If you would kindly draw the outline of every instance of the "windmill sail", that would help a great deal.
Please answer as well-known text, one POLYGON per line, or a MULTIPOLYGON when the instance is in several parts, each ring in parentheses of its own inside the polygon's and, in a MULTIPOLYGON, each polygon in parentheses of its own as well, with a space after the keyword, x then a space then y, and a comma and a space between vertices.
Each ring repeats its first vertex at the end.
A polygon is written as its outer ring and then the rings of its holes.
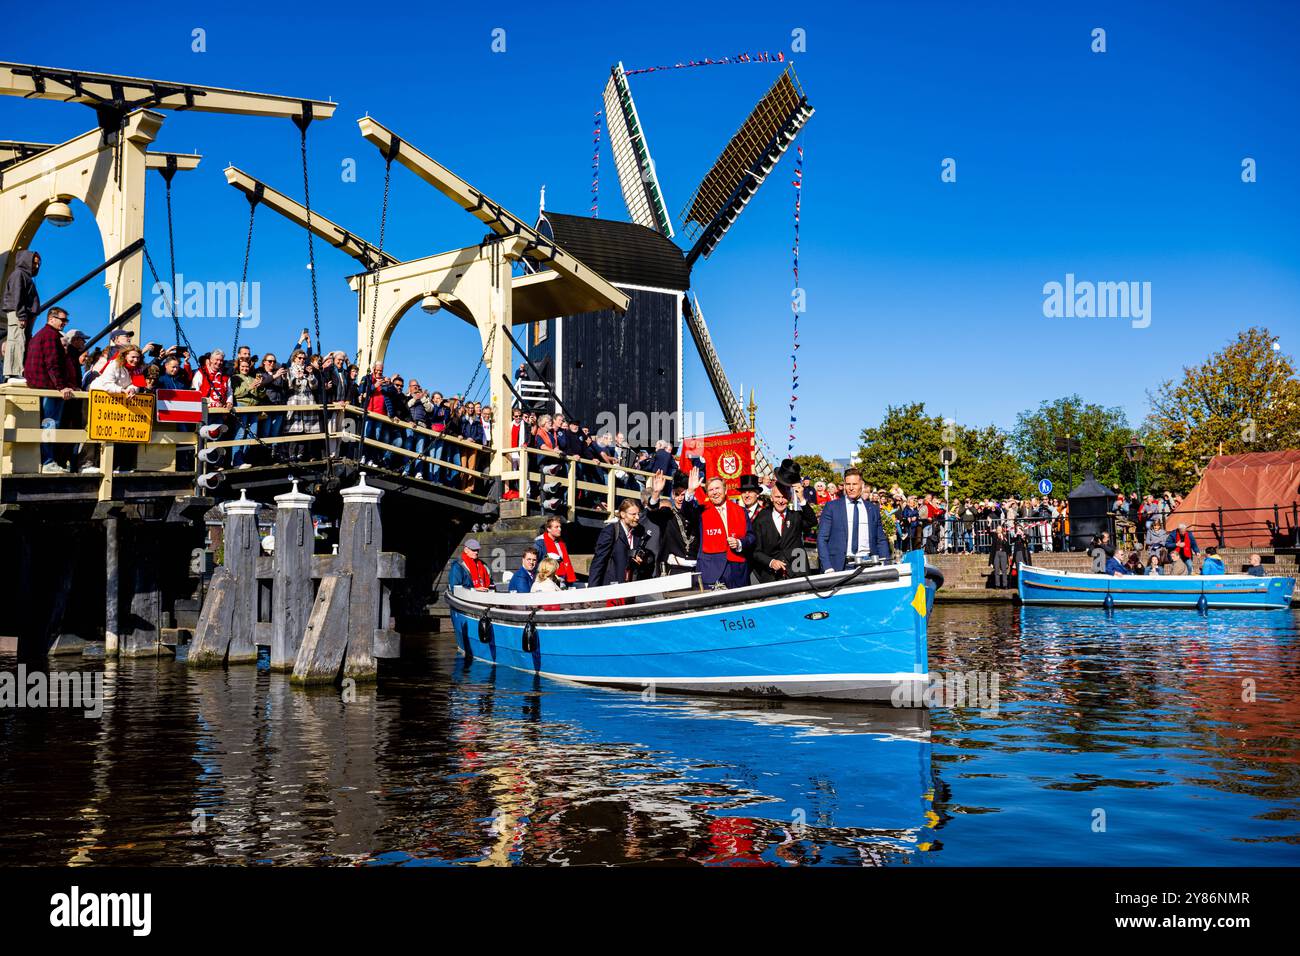
MULTIPOLYGON (((733 432, 744 431, 749 428, 749 422, 742 404, 733 391, 713 343, 697 297, 692 295, 684 295, 683 299, 686 322, 699 352, 707 375, 727 425, 733 432)), ((756 440, 754 452, 754 473, 761 476, 769 474, 772 469, 756 440)))
POLYGON ((640 123, 622 63, 613 67, 603 96, 611 147, 621 189, 632 222, 655 230, 671 238, 674 232, 643 129, 640 123))
POLYGON ((691 264, 700 256, 708 257, 810 117, 813 111, 802 91, 790 65, 758 103, 696 189, 681 216, 688 236, 695 242, 687 258, 691 264))

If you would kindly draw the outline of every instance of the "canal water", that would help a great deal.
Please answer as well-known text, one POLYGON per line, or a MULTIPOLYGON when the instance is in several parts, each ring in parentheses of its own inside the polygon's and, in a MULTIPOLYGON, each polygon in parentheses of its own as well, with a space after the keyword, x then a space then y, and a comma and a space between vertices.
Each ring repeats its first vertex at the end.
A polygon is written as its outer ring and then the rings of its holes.
MULTIPOLYGON (((106 675, 100 716, 64 709, 0 708, 0 864, 160 864, 561 865, 669 862, 710 865, 1294 865, 1300 861, 1300 616, 1293 612, 1103 612, 984 604, 939 604, 931 619, 931 664, 940 672, 997 676, 996 695, 923 713, 827 704, 746 703, 578 688, 458 660, 446 635, 407 638, 407 659, 384 666, 378 687, 302 692, 262 667, 192 673, 176 661, 56 663, 106 675)), ((16 672, 16 661, 0 657, 0 671, 16 672)))

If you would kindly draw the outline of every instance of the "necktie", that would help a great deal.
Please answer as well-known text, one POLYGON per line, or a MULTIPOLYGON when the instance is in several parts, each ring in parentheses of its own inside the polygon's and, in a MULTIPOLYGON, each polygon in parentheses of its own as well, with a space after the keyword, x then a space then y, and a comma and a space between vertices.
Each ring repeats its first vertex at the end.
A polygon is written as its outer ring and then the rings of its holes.
POLYGON ((858 550, 859 528, 859 515, 857 503, 853 501, 848 502, 853 514, 849 547, 849 558, 857 554, 858 550))

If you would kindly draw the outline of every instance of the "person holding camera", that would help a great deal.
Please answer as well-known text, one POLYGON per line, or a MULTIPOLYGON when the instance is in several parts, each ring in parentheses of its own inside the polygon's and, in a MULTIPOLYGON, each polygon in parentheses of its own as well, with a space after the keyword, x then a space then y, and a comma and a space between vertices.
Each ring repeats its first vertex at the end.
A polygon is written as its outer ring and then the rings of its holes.
POLYGON ((597 538, 588 576, 588 586, 593 587, 621 583, 635 579, 646 564, 653 571, 654 557, 646 548, 646 530, 640 527, 640 504, 632 499, 624 499, 618 504, 617 517, 604 526, 597 538))

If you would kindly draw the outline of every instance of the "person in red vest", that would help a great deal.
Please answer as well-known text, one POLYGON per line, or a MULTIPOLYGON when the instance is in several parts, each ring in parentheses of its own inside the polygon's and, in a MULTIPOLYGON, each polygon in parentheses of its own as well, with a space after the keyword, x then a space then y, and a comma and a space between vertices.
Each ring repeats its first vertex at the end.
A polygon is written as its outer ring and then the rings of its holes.
POLYGON ((701 533, 697 565, 704 588, 738 588, 749 584, 748 564, 745 555, 753 547, 754 539, 751 523, 744 509, 738 503, 728 500, 726 481, 718 476, 709 480, 707 487, 707 502, 703 507, 700 517, 701 533))
POLYGON ((554 557, 558 562, 558 567, 554 576, 568 586, 576 583, 576 575, 565 543, 562 539, 562 521, 558 516, 552 516, 546 520, 542 532, 534 543, 542 557, 554 557))
POLYGON ((1200 552, 1193 533, 1189 531, 1185 523, 1180 523, 1175 532, 1169 534, 1165 545, 1169 550, 1170 555, 1183 563, 1187 575, 1193 574, 1193 557, 1200 552))

